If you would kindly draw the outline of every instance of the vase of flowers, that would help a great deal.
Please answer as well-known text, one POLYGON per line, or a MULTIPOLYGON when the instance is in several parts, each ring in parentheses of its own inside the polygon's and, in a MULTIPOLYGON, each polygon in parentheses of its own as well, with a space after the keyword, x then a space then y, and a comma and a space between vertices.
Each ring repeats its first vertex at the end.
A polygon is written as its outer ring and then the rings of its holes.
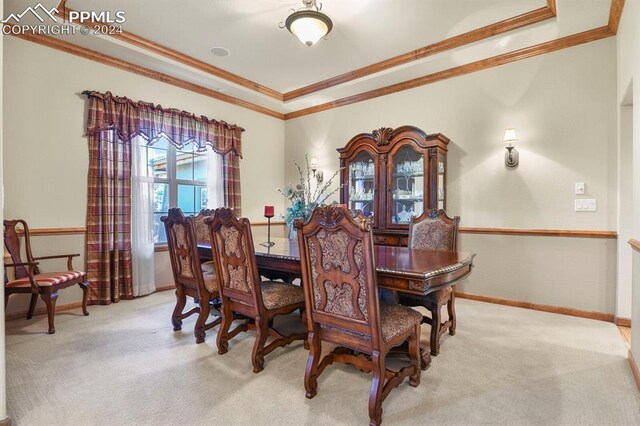
POLYGON ((294 162, 299 175, 299 183, 295 185, 290 183, 283 189, 279 189, 279 192, 291 202, 291 206, 287 208, 284 217, 286 223, 289 231, 289 238, 293 239, 297 238, 297 233, 293 226, 295 219, 300 218, 308 220, 316 206, 324 204, 328 198, 340 190, 344 186, 340 185, 335 188, 331 188, 334 180, 343 168, 339 168, 326 182, 317 181, 314 174, 310 168, 308 155, 305 155, 306 165, 306 172, 302 170, 299 164, 295 161, 294 162), (315 182, 315 187, 312 189, 312 182, 315 182))

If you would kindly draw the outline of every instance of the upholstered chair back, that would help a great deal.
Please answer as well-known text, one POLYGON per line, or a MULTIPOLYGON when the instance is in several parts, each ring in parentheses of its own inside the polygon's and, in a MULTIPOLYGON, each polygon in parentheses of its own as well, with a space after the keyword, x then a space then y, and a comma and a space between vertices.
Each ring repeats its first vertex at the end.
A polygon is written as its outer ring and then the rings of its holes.
POLYGON ((460 217, 456 216, 453 218, 448 217, 444 210, 431 209, 424 212, 421 216, 414 218, 410 224, 409 233, 409 247, 442 251, 455 251, 457 247, 457 242, 458 228, 460 217))
POLYGON ((221 295, 257 308, 263 306, 260 288, 260 277, 258 273, 250 224, 247 218, 237 218, 231 209, 225 207, 216 209, 213 216, 205 219, 205 223, 209 226, 212 249, 212 254, 220 286, 221 295))
POLYGON ((199 272, 201 267, 195 239, 195 230, 193 222, 193 216, 185 217, 180 208, 170 208, 167 216, 163 216, 161 219, 165 227, 170 258, 175 280, 195 288, 201 276, 199 272))
POLYGON ((337 333, 333 340, 339 340, 342 335, 368 342, 374 347, 378 347, 380 341, 379 310, 371 228, 371 221, 361 216, 354 218, 346 207, 333 205, 317 207, 307 223, 299 219, 294 223, 298 231, 298 239, 301 258, 306 307, 310 313, 313 323, 323 328, 325 333, 338 329, 342 333, 337 333))
POLYGON ((210 217, 214 214, 214 209, 202 209, 194 218, 196 241, 199 244, 210 244, 210 237, 211 239, 209 228, 205 223, 205 218, 210 217))

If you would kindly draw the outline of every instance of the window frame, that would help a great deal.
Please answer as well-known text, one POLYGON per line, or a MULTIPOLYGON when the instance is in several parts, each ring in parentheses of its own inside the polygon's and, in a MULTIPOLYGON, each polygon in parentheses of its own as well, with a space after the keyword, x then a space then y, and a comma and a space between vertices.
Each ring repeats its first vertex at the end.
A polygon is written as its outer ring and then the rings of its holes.
MULTIPOLYGON (((178 207, 178 185, 184 185, 192 186, 196 188, 200 187, 208 189, 208 180, 177 179, 177 168, 178 152, 191 146, 192 153, 199 153, 193 150, 194 143, 185 144, 182 148, 177 147, 166 138, 159 138, 153 142, 145 144, 145 164, 149 164, 149 148, 153 148, 155 144, 164 139, 167 143, 166 170, 167 177, 144 176, 141 180, 152 184, 166 184, 168 189, 168 208, 178 207)), ((154 243, 155 251, 164 251, 168 250, 167 241, 154 243)), ((159 214, 167 215, 169 211, 155 211, 155 205, 152 213, 155 221, 155 216, 159 214)), ((194 197, 194 209, 197 204, 194 197)), ((204 161, 209 161, 206 157, 204 161)))

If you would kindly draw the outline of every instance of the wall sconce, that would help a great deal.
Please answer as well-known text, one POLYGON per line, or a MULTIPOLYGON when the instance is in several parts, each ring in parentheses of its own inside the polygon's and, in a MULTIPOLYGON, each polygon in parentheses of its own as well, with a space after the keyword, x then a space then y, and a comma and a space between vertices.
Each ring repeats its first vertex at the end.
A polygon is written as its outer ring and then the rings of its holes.
POLYGON ((519 162, 519 156, 518 152, 513 145, 518 140, 515 129, 511 128, 505 130, 505 132, 503 141, 506 145, 507 152, 505 154, 505 165, 509 168, 513 168, 517 166, 519 162))
POLYGON ((322 182, 323 180, 323 174, 322 170, 318 170, 319 168, 319 163, 317 158, 316 157, 312 157, 309 162, 309 166, 313 173, 318 183, 322 182))

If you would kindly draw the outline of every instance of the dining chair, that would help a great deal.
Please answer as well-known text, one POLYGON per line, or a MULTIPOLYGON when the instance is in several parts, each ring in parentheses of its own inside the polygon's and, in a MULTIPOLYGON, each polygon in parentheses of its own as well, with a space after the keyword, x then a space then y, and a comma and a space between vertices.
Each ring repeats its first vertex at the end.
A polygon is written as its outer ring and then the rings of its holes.
MULTIPOLYGON (((442 251, 455 251, 457 247, 457 240, 460 217, 449 218, 444 210, 431 209, 426 211, 421 215, 410 222, 409 231, 409 247, 412 248, 442 251)), ((455 335, 456 327, 455 298, 455 287, 451 286, 435 291, 424 296, 418 296, 403 294, 398 297, 401 304, 414 307, 421 306, 425 308, 430 312, 431 318, 424 316, 422 322, 431 325, 430 344, 431 355, 437 356, 440 351, 440 344, 441 336, 448 330, 451 336, 455 335), (448 320, 443 322, 441 314, 442 308, 446 303, 448 314, 448 320)))
POLYGON ((251 357, 254 373, 264 370, 264 357, 277 348, 292 343, 293 341, 306 339, 306 332, 284 335, 272 326, 275 316, 288 314, 296 310, 304 308, 304 294, 301 287, 289 283, 273 281, 261 281, 256 262, 250 223, 247 218, 237 218, 230 208, 217 208, 213 216, 205 219, 205 223, 210 227, 212 256, 219 281, 220 296, 222 301, 222 325, 218 333, 217 340, 218 354, 226 354, 229 348, 229 340, 241 332, 255 329, 256 335, 251 357), (240 316, 249 318, 230 331, 232 322, 240 316), (268 337, 275 338, 267 346, 266 342, 268 337))
POLYGON ((5 311, 11 294, 31 294, 31 298, 26 319, 32 319, 39 294, 46 306, 48 317, 48 334, 55 334, 54 320, 55 308, 59 290, 76 285, 83 289, 82 310, 85 316, 89 315, 87 308, 89 283, 86 279, 85 271, 74 270, 72 260, 80 254, 70 254, 33 257, 31 249, 29 228, 25 220, 4 220, 4 245, 10 255, 12 263, 5 263, 5 311), (60 258, 67 258, 67 271, 61 272, 40 272, 39 261, 60 258), (6 267, 14 267, 14 276, 13 280, 7 280, 6 267), (24 241, 24 251, 27 261, 22 262, 21 234, 24 241))
POLYGON ((371 219, 353 216, 345 206, 317 206, 308 222, 298 219, 294 225, 297 230, 306 307, 309 353, 304 380, 307 398, 312 398, 317 394, 318 378, 328 365, 338 362, 350 364, 365 372, 373 371, 374 375, 369 397, 370 424, 380 425, 382 416, 382 403, 392 389, 396 387, 408 376, 410 385, 414 387, 420 383, 421 363, 419 341, 422 315, 407 306, 379 303, 371 226, 371 219), (396 371, 386 368, 386 358, 391 349, 408 341, 410 363, 396 371), (339 346, 321 359, 323 341, 339 346))
POLYGON ((210 313, 210 303, 219 297, 218 282, 214 271, 202 266, 197 251, 196 230, 193 216, 185 217, 180 208, 170 208, 167 216, 160 217, 165 227, 170 258, 176 289, 176 304, 171 318, 174 331, 182 330, 183 319, 197 313, 198 317, 194 329, 196 343, 201 343, 205 341, 206 331, 220 324, 222 319, 219 317, 207 323, 210 313), (197 306, 184 313, 187 295, 195 299, 197 306))
MULTIPOLYGON (((201 209, 199 213, 194 217, 195 232, 197 244, 201 244, 209 246, 211 245, 210 234, 209 227, 204 223, 205 218, 209 217, 213 215, 215 210, 213 209, 201 209)), ((207 261, 201 263, 201 268, 205 274, 215 274, 215 269, 213 261, 207 261)))

